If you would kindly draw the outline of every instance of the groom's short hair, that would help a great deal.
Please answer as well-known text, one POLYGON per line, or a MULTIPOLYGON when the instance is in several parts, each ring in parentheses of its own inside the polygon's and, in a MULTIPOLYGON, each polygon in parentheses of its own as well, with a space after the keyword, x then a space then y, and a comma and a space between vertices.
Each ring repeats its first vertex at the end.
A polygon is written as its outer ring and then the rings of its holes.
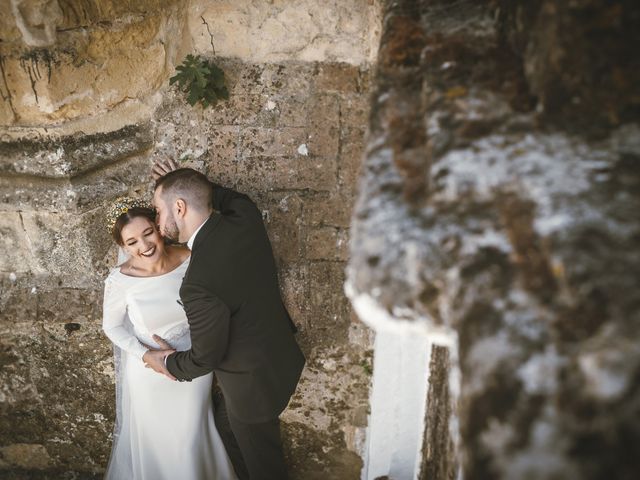
POLYGON ((161 196, 167 201, 171 201, 176 198, 183 198, 191 206, 198 210, 209 210, 213 209, 213 185, 204 174, 190 168, 179 168, 168 173, 157 180, 155 186, 155 190, 162 186, 161 196))

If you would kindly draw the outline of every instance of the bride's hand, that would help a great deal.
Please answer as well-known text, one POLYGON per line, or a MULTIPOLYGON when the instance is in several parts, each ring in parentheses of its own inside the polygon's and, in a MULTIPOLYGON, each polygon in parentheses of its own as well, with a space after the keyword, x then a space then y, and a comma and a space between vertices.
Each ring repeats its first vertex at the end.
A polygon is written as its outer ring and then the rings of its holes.
POLYGON ((154 164, 152 168, 152 176, 154 180, 158 180, 161 177, 172 171, 177 169, 178 165, 171 159, 167 159, 163 160, 157 160, 154 164))

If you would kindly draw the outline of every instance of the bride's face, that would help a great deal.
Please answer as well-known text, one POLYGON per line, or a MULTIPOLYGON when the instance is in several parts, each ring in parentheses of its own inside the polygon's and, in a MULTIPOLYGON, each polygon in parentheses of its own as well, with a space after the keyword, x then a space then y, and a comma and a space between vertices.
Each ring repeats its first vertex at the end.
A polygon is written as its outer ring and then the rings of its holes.
POLYGON ((128 254, 133 258, 146 262, 154 263, 159 260, 164 251, 164 243, 155 225, 148 218, 141 216, 134 218, 121 229, 121 236, 123 243, 123 247, 128 254))

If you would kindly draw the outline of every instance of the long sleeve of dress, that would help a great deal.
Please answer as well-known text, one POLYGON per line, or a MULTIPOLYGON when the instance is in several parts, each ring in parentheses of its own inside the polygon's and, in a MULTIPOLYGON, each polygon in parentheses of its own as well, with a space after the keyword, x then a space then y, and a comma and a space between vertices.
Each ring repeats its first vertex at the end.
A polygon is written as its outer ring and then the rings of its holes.
POLYGON ((127 309, 125 293, 125 289, 116 282, 112 277, 108 277, 105 282, 103 309, 103 329, 108 338, 117 346, 123 350, 141 359, 147 350, 132 333, 127 330, 124 325, 127 309))

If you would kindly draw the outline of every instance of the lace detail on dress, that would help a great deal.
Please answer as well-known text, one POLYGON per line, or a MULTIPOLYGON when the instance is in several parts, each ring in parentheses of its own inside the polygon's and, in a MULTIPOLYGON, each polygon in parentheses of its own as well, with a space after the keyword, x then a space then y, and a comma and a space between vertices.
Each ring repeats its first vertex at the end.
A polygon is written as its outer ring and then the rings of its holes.
POLYGON ((180 324, 172 328, 166 332, 166 339, 170 345, 178 351, 188 351, 191 347, 191 342, 190 329, 188 323, 183 323, 185 324, 180 324))
MULTIPOLYGON (((181 351, 189 350, 191 348, 190 331, 189 325, 185 322, 177 325, 164 332, 157 334, 161 337, 174 349, 181 351)), ((136 329, 135 334, 139 341, 143 344, 153 348, 161 348, 153 339, 152 332, 142 332, 136 329)))
POLYGON ((177 341, 182 337, 190 333, 190 328, 188 323, 184 323, 171 328, 168 332, 165 333, 165 340, 170 343, 177 341))

